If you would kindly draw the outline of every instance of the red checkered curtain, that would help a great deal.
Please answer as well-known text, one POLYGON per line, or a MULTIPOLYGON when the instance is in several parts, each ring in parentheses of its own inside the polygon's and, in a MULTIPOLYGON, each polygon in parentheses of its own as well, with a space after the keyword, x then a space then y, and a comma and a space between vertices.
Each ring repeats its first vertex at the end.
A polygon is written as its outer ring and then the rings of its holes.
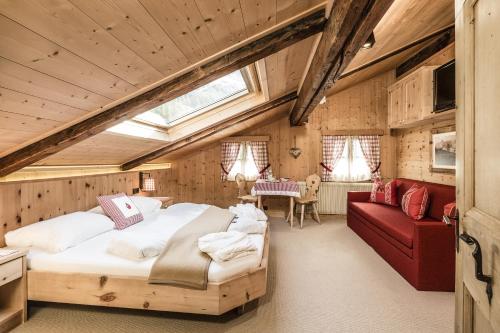
POLYGON ((322 181, 332 181, 332 172, 334 168, 338 162, 341 158, 343 153, 346 141, 346 136, 326 136, 322 136, 322 142, 323 160, 320 164, 323 168, 322 177, 322 181))
POLYGON ((239 154, 240 148, 240 143, 234 142, 223 142, 221 148, 221 180, 223 181, 227 180, 227 176, 237 160, 239 154))
POLYGON ((252 155, 258 171, 259 171, 259 179, 267 179, 269 175, 272 175, 271 164, 270 166, 268 151, 267 142, 254 141, 249 143, 251 147, 252 155))
POLYGON ((380 177, 380 168, 381 164, 380 155, 380 143, 379 136, 373 135, 369 135, 365 136, 359 136, 358 138, 360 143, 361 149, 368 165, 370 167, 372 180, 376 179, 380 177))

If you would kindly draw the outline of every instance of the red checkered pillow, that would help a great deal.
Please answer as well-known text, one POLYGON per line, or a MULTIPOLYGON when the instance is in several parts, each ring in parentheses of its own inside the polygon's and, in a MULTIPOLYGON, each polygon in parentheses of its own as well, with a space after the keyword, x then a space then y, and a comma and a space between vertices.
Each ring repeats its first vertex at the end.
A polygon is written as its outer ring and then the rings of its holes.
POLYGON ((370 198, 370 202, 379 203, 394 206, 398 206, 397 196, 397 192, 398 182, 395 180, 393 180, 384 185, 380 179, 376 179, 373 184, 371 193, 370 198))
POLYGON ((419 220, 423 218, 427 209, 429 202, 429 197, 428 192, 426 187, 415 184, 402 196, 402 209, 404 213, 412 219, 419 220))
POLYGON ((114 195, 102 196, 96 197, 105 214, 109 216, 113 221, 115 223, 116 229, 123 229, 143 220, 143 215, 129 197, 122 193, 114 195))

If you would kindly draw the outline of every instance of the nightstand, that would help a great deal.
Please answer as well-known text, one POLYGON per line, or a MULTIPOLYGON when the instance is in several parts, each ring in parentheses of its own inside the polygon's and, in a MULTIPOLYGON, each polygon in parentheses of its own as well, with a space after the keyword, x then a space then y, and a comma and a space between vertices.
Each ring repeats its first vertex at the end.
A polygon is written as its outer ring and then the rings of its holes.
POLYGON ((160 208, 166 208, 174 203, 173 200, 175 198, 171 197, 152 197, 154 198, 161 201, 162 203, 162 207, 160 208))
POLYGON ((27 251, 23 250, 14 250, 14 252, 6 254, 7 249, 0 249, 0 333, 6 332, 17 326, 25 321, 27 317, 27 292, 26 255, 27 251))

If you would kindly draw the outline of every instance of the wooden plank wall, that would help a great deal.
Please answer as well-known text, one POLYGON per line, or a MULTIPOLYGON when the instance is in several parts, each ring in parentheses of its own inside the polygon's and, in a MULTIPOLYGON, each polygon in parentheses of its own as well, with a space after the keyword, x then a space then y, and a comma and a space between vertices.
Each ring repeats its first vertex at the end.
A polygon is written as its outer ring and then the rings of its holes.
MULTIPOLYGON (((413 128, 398 130, 394 133, 397 141, 397 177, 414 179, 451 185, 455 185, 455 174, 441 173, 431 172, 430 167, 431 161, 430 148, 431 130, 441 128, 454 130, 455 120, 450 121, 443 121, 413 128)), ((454 43, 453 43, 420 65, 440 65, 448 62, 454 58, 454 43)))
MULTIPOLYGON (((99 195, 123 192, 132 195, 132 189, 139 186, 139 172, 126 172, 113 174, 54 179, 50 180, 22 181, 16 182, 0 183, 0 247, 5 246, 3 237, 5 233, 11 230, 43 220, 68 213, 81 210, 87 210, 97 205, 96 197, 99 195)), ((149 171, 158 183, 157 190, 149 195, 166 195, 168 191, 171 169, 149 171)))
MULTIPOLYGON (((311 114, 309 123, 302 127, 290 128, 287 116, 271 123, 240 133, 239 135, 270 135, 269 149, 270 159, 274 175, 278 177, 289 177, 299 180, 304 180, 307 175, 314 173, 321 174, 321 132, 330 130, 381 129, 388 133, 387 124, 387 87, 394 82, 394 72, 387 72, 327 98, 327 103, 321 105, 311 114), (299 158, 295 159, 289 155, 288 151, 294 144, 295 139, 297 147, 302 148, 302 153, 299 158)), ((209 203, 225 207, 236 202, 237 190, 234 182, 220 182, 220 143, 209 145, 171 161, 172 165, 169 194, 174 196, 177 202, 187 201, 209 203)), ((385 134, 382 138, 382 162, 381 171, 384 178, 393 178, 396 174, 396 147, 395 138, 385 134)), ((286 206, 286 202, 282 200, 273 200, 267 199, 267 203, 272 209, 286 206)))

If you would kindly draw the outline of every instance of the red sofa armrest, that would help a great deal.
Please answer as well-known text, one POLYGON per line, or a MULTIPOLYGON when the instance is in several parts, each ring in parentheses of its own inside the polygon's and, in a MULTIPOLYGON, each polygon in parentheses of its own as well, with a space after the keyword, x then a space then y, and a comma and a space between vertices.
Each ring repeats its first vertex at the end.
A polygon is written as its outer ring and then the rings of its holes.
POLYGON ((455 261, 455 232, 453 227, 440 221, 433 222, 415 222, 414 233, 414 252, 417 256, 419 275, 424 281, 419 282, 427 287, 436 283, 447 286, 446 289, 452 291, 454 287, 455 261))
POLYGON ((350 202, 368 202, 371 194, 371 192, 355 191, 349 191, 347 194, 347 201, 350 202))

